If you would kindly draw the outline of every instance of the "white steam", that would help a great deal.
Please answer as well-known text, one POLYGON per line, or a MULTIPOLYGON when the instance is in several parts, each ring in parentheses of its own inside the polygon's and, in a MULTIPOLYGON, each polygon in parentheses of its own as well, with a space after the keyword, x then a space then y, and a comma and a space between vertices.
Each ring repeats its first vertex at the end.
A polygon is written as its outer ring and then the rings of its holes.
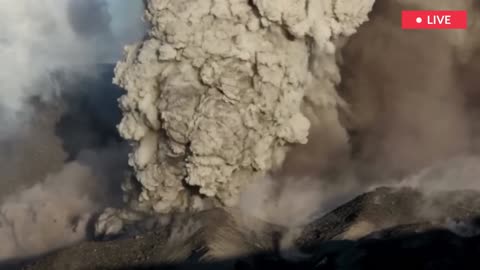
POLYGON ((2 190, 0 197, 0 260, 14 259, 43 253, 85 238, 87 218, 96 211, 115 201, 113 192, 119 185, 116 181, 123 177, 121 173, 126 155, 124 145, 111 144, 100 149, 82 150, 79 155, 73 156, 76 160, 66 161, 70 154, 64 147, 69 139, 69 146, 82 144, 75 140, 93 132, 100 132, 85 123, 99 116, 86 107, 85 102, 73 108, 68 108, 72 103, 61 100, 66 93, 75 91, 65 81, 76 83, 87 81, 80 86, 86 96, 112 96, 112 93, 91 93, 105 90, 88 84, 88 77, 95 79, 98 71, 96 64, 115 63, 121 55, 124 44, 141 38, 144 34, 142 1, 120 0, 111 1, 101 0, 0 0, 0 186, 2 190), (77 114, 69 118, 77 136, 69 135, 59 135, 58 126, 62 113, 77 114))
MULTIPOLYGON (((111 14, 108 4, 105 0, 46 0, 42 1, 30 0, 11 1, 7 0, 0 0, 0 56, 2 60, 0 64, 0 107, 2 124, 0 128, 0 136, 11 133, 13 129, 19 120, 18 112, 32 112, 24 102, 33 95, 45 98, 59 90, 52 79, 52 73, 66 70, 86 72, 98 63, 113 62, 121 55, 123 44, 139 38, 144 34, 140 23, 136 23, 137 28, 130 26, 126 27, 122 21, 111 14), (117 36, 119 31, 128 30, 131 32, 117 36)), ((138 8, 131 10, 127 15, 124 11, 119 15, 123 18, 134 18, 138 21, 142 14, 138 7, 142 7, 141 1, 123 1, 114 2, 126 2, 138 8)), ((116 3, 112 11, 120 10, 120 4, 116 3)))

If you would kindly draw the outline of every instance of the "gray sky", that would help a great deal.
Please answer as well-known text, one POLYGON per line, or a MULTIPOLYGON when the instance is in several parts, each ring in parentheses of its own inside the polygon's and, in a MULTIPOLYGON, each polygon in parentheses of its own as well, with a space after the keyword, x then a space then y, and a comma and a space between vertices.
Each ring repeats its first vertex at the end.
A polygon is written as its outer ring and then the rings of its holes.
POLYGON ((112 19, 111 28, 115 36, 116 36, 124 43, 131 43, 139 39, 143 36, 143 32, 138 29, 143 29, 144 25, 143 21, 139 18, 143 15, 143 5, 142 0, 106 0, 108 3, 108 9, 112 15, 112 19))

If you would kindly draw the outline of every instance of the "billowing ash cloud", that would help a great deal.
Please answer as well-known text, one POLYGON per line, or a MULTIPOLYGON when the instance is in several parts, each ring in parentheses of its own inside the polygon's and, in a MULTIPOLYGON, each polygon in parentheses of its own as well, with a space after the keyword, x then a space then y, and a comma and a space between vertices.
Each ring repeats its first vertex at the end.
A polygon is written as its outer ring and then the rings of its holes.
MULTIPOLYGON (((470 57, 474 56, 478 41, 473 33, 478 30, 478 12, 472 3, 449 0, 432 2, 417 0, 368 1, 218 0, 211 3, 200 0, 148 0, 147 19, 154 25, 145 40, 129 47, 128 54, 117 66, 115 82, 128 91, 120 101, 124 115, 118 130, 124 138, 135 142, 130 161, 135 171, 135 179, 125 185, 133 208, 161 213, 196 210, 219 205, 236 206, 243 187, 273 171, 277 176, 252 188, 254 194, 247 197, 247 207, 264 201, 262 197, 281 196, 278 205, 292 205, 292 210, 307 216, 314 211, 295 209, 290 196, 282 197, 282 181, 286 190, 308 190, 306 200, 326 208, 335 203, 336 199, 311 195, 312 185, 293 185, 289 183, 304 177, 311 179, 316 189, 340 193, 338 188, 347 186, 346 193, 360 185, 359 191, 376 181, 386 184, 391 179, 411 174, 438 161, 469 153, 473 135, 471 120, 479 117, 465 113, 465 94, 458 79, 461 69, 471 69, 470 57), (403 31, 398 24, 400 10, 407 9, 468 9, 472 24, 468 31, 403 31), (268 194, 274 187, 280 190, 268 194), (275 180, 279 185, 270 185, 275 180)), ((268 218, 269 212, 287 212, 284 207, 262 207, 265 213, 254 213, 268 218)), ((277 223, 285 223, 283 216, 277 223)))
MULTIPOLYGON (((119 128, 122 137, 136 142, 130 161, 136 172, 136 177, 142 187, 138 195, 134 189, 130 193, 134 207, 163 213, 171 211, 209 208, 213 204, 232 206, 237 204, 241 188, 251 180, 281 165, 291 145, 304 144, 308 141, 309 130, 319 127, 326 128, 325 123, 338 118, 336 107, 341 105, 335 91, 340 75, 335 58, 341 39, 355 33, 357 27, 368 19, 367 15, 373 4, 374 0, 361 0, 352 5, 347 1, 328 1, 324 4, 314 1, 247 0, 206 2, 201 0, 163 1, 146 0, 148 8, 147 18, 154 26, 145 40, 130 47, 124 60, 117 65, 115 82, 128 91, 120 101, 124 116, 119 128)), ((346 133, 341 129, 337 133, 339 141, 346 141, 346 133)))

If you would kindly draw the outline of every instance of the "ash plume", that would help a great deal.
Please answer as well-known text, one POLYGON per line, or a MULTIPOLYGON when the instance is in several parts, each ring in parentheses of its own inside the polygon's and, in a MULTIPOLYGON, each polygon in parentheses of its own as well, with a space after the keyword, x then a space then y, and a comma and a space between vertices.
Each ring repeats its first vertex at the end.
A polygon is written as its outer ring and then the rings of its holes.
MULTIPOLYGON (((131 216, 128 212, 173 215, 177 212, 194 212, 205 209, 237 207, 243 213, 291 229, 281 241, 282 248, 294 245, 296 230, 358 194, 377 186, 392 185, 409 185, 431 192, 463 188, 479 189, 476 177, 478 142, 478 61, 480 53, 479 10, 473 3, 448 0, 429 2, 418 0, 397 1, 349 0, 324 1, 292 0, 146 0, 145 18, 151 27, 145 37, 139 21, 123 18, 133 1, 124 6, 115 0, 63 1, 25 1, 25 6, 7 2, 0 12, 0 31, 7 33, 0 41, 0 54, 5 60, 0 79, 4 83, 0 95, 1 121, 5 123, 0 130, 2 178, 15 183, 3 197, 0 234, 8 241, 0 257, 11 258, 35 255, 85 239, 89 217, 107 206, 121 208, 117 212, 109 208, 96 222, 97 235, 119 232, 131 216), (400 29, 400 10, 407 9, 466 9, 469 13, 469 29, 465 31, 404 31, 400 29), (109 115, 98 108, 118 98, 115 93, 104 100, 87 89, 107 89, 105 85, 89 85, 91 81, 114 77, 102 73, 96 64, 116 61, 122 44, 139 41, 127 47, 124 56, 115 69, 114 82, 126 91, 119 101, 122 115, 109 115), (127 157, 134 174, 119 186, 127 157), (61 237, 49 234, 50 227, 65 234, 61 237), (28 238, 26 233, 36 230, 44 233, 28 238), (120 201, 121 192, 128 204, 124 209, 120 201), (112 128, 117 123, 122 142, 112 128), (72 91, 78 87, 88 91, 72 91)), ((435 211, 435 205, 418 206, 426 216, 435 211)), ((243 248, 228 244, 234 254, 243 248)), ((143 3, 138 1, 135 10, 141 11, 143 3)), ((252 228, 254 224, 231 225, 252 228)))
MULTIPOLYGON (((444 160, 448 165, 446 169, 456 171, 449 159, 474 154, 477 132, 475 128, 476 110, 470 97, 475 95, 475 76, 464 72, 475 68, 474 60, 478 50, 478 10, 473 3, 446 0, 428 3, 420 1, 357 1, 353 4, 346 1, 335 1, 329 4, 305 1, 214 1, 211 6, 199 1, 153 1, 147 1, 147 17, 152 27, 144 41, 129 46, 124 59, 117 65, 115 83, 128 91, 120 100, 124 116, 118 128, 122 137, 132 142, 133 150, 129 161, 136 174, 123 185, 131 208, 149 212, 194 211, 212 207, 237 205, 238 201, 264 206, 257 215, 283 223, 285 216, 273 216, 284 205, 303 195, 311 208, 301 210, 301 221, 315 213, 321 213, 354 195, 379 185, 396 185, 406 177, 444 160), (400 25, 400 10, 409 9, 466 9, 469 13, 469 28, 465 31, 402 31, 400 25), (250 182, 254 186, 250 192, 241 192, 250 182)), ((456 189, 451 177, 445 189, 456 189)), ((421 178, 421 187, 433 179, 421 178)))
MULTIPOLYGON (((129 161, 136 172, 134 181, 141 184, 140 190, 126 190, 130 194, 132 207, 159 213, 205 209, 215 206, 232 206, 237 204, 241 189, 250 181, 281 165, 290 145, 306 143, 310 127, 322 122, 324 118, 335 119, 339 102, 334 85, 339 82, 339 71, 335 61, 335 53, 341 38, 351 35, 360 24, 367 20, 367 14, 373 4, 372 0, 356 1, 355 9, 344 1, 330 1, 326 3, 303 1, 264 1, 230 0, 212 2, 183 0, 179 1, 147 1, 147 18, 153 27, 144 41, 130 46, 123 61, 117 65, 115 83, 128 91, 120 100, 124 116, 118 128, 122 137, 133 142, 134 150, 129 161)), ((346 142, 346 132, 339 132, 346 142)))

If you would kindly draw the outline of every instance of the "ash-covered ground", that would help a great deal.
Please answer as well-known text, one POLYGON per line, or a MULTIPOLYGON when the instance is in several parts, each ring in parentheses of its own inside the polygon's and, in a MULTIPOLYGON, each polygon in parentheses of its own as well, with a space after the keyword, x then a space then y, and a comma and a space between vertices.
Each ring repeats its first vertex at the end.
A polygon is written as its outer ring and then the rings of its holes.
POLYGON ((32 0, 21 0, 23 5, 10 3, 0 13, 4 38, 0 38, 1 71, 0 186, 0 255, 5 269, 24 266, 28 269, 131 269, 183 268, 262 269, 267 267, 305 269, 478 269, 480 200, 479 119, 480 73, 480 7, 472 1, 370 0, 209 0, 84 1, 50 0, 42 4, 32 0), (469 24, 467 30, 406 31, 400 28, 400 11, 407 9, 467 9, 469 24), (126 45, 124 57, 120 57, 121 46, 126 45), (139 20, 145 7, 144 23, 139 20))

